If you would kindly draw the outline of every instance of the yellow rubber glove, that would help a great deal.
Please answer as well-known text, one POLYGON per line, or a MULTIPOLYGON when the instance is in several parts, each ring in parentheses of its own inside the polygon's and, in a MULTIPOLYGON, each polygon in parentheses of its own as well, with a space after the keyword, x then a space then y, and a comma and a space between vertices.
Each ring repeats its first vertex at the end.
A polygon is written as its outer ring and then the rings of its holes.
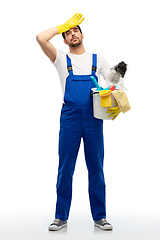
POLYGON ((77 12, 73 17, 68 20, 62 25, 60 25, 56 27, 58 30, 58 34, 68 31, 70 28, 73 28, 82 23, 83 20, 85 19, 81 13, 78 14, 77 12))
MULTIPOLYGON (((113 120, 118 116, 121 111, 118 105, 117 106, 112 108, 108 108, 108 112, 107 110, 106 113, 110 113, 112 114, 108 116, 108 118, 113 117, 112 120, 113 120)), ((113 102, 116 103, 116 101, 113 102)))

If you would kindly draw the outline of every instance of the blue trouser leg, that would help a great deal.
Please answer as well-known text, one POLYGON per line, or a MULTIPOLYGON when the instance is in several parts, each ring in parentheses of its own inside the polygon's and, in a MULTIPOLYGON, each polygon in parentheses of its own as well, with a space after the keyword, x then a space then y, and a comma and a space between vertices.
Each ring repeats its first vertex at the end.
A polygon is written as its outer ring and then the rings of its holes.
POLYGON ((92 215, 94 221, 99 220, 103 218, 106 218, 106 208, 105 189, 106 191, 103 169, 104 152, 103 131, 103 121, 98 119, 95 119, 92 114, 92 113, 87 112, 86 115, 84 111, 84 121, 83 133, 84 147, 86 163, 88 169, 89 183, 89 193, 90 203, 92 215))
POLYGON ((76 162, 77 156, 78 153, 81 140, 81 117, 77 114, 77 110, 75 109, 66 109, 62 111, 59 138, 59 165, 57 183, 57 198, 56 211, 55 218, 58 218, 62 220, 66 220, 68 219, 71 202, 72 194, 72 180, 76 162))
POLYGON ((89 191, 90 203, 93 220, 98 220, 106 217, 105 192, 105 183, 103 171, 104 148, 103 139, 103 121, 94 118, 92 111, 89 111, 89 109, 66 109, 62 113, 59 140, 59 164, 57 184, 57 192, 56 217, 62 220, 66 220, 68 219, 71 202, 72 194, 72 179, 75 167, 77 156, 79 149, 81 138, 83 136, 86 164, 88 169, 89 181, 89 191))

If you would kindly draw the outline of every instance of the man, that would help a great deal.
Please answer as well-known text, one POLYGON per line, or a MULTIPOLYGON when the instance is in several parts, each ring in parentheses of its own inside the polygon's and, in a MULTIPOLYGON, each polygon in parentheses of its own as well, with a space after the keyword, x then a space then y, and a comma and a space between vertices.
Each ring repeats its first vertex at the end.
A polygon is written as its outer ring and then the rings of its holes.
POLYGON ((60 79, 61 85, 64 95, 64 103, 61 111, 59 141, 59 164, 57 182, 57 198, 55 219, 49 227, 49 230, 59 230, 63 227, 67 226, 67 221, 69 216, 72 194, 72 179, 74 172, 78 152, 80 146, 81 138, 83 138, 84 146, 85 158, 89 176, 89 194, 91 211, 94 222, 94 225, 104 230, 112 230, 112 226, 106 221, 105 183, 103 169, 104 152, 103 133, 103 120, 94 118, 93 113, 93 106, 92 99, 90 96, 91 88, 95 87, 91 79, 93 75, 98 82, 101 73, 104 79, 108 74, 110 70, 110 66, 102 56, 86 52, 83 43, 83 34, 79 25, 84 19, 82 14, 76 14, 64 24, 47 30, 37 35, 37 40, 45 54, 49 57, 51 61, 57 69, 60 79), (70 51, 67 55, 63 52, 55 48, 49 41, 53 37, 62 32, 64 43, 68 45, 70 51))

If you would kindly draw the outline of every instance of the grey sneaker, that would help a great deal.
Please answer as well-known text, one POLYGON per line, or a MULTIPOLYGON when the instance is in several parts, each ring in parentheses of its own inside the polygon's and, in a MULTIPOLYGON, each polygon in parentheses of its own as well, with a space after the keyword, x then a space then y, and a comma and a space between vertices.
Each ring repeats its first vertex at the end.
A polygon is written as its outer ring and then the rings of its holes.
POLYGON ((111 224, 107 222, 107 220, 103 218, 103 219, 96 221, 94 223, 95 226, 98 227, 103 230, 112 230, 113 228, 111 224))
POLYGON ((55 219, 51 225, 49 227, 49 231, 55 231, 60 230, 65 227, 67 226, 67 221, 64 221, 59 219, 55 219))

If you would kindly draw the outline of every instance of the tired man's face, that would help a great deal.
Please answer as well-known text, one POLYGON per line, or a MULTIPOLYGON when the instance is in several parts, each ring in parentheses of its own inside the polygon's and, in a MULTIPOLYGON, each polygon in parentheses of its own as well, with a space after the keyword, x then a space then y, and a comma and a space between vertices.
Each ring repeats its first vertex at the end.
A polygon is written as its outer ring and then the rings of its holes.
POLYGON ((82 44, 83 35, 78 28, 79 27, 77 27, 69 29, 66 33, 65 31, 65 41, 64 39, 65 44, 66 44, 70 47, 75 47, 82 44))

